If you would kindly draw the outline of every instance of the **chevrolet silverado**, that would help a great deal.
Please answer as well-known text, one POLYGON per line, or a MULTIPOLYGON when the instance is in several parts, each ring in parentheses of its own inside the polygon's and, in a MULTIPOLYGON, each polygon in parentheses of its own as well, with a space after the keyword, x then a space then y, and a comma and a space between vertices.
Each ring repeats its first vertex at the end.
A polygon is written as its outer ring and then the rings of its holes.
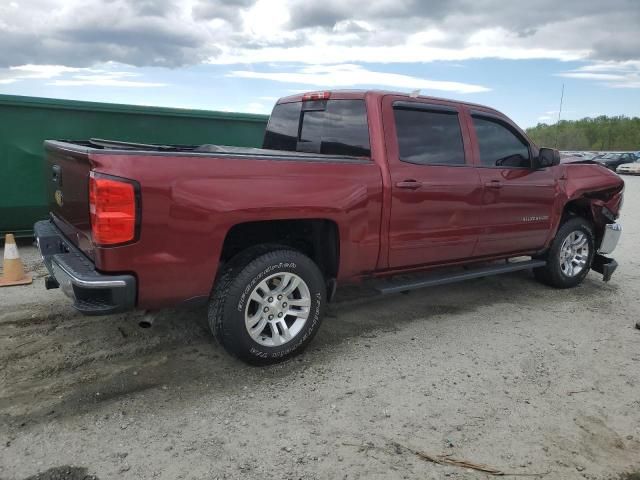
POLYGON ((210 329, 227 351, 252 364, 274 363, 298 353, 312 340, 338 284, 368 282, 384 294, 531 268, 537 280, 559 289, 580 284, 591 268, 608 280, 618 264, 606 255, 614 249, 622 229, 616 221, 622 204, 623 182, 616 174, 593 162, 561 158, 556 150, 537 147, 517 125, 499 111, 481 105, 415 95, 377 91, 329 91, 290 96, 277 102, 268 123, 262 149, 211 145, 151 145, 96 139, 81 141, 46 141, 51 217, 34 225, 39 248, 50 274, 45 283, 47 288, 61 288, 85 314, 105 314, 137 308, 145 310, 207 302, 210 329))

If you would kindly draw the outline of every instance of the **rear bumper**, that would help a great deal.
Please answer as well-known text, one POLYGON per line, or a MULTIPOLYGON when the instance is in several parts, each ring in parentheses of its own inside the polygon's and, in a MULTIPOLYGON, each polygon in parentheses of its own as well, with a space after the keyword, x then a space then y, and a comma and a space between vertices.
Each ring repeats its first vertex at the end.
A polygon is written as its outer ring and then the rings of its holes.
POLYGON ((34 225, 36 241, 46 267, 50 275, 46 280, 45 284, 47 288, 55 288, 59 286, 67 296, 72 299, 74 308, 87 315, 101 315, 115 313, 134 309, 136 300, 136 278, 132 275, 107 275, 97 272, 94 265, 84 254, 68 241, 52 222, 47 220, 38 222, 34 225))

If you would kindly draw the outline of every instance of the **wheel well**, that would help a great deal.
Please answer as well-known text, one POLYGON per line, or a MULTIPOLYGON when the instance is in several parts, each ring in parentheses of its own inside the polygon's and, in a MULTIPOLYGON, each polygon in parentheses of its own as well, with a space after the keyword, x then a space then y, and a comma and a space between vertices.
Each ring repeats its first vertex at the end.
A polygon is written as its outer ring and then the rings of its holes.
POLYGON ((565 205, 560 225, 561 225, 573 216, 578 216, 583 218, 590 222, 594 233, 596 245, 600 244, 604 230, 594 217, 593 211, 591 207, 591 199, 583 197, 570 201, 565 205))
POLYGON ((571 201, 566 204, 563 211, 563 214, 561 223, 563 223, 567 220, 573 216, 579 216, 584 218, 589 221, 595 226, 591 204, 589 199, 583 197, 571 201))
POLYGON ((239 253, 251 247, 268 244, 286 246, 299 251, 310 257, 319 267, 327 279, 337 278, 339 257, 339 234, 337 225, 333 221, 322 219, 293 219, 291 220, 278 220, 249 222, 236 225, 229 230, 225 238, 221 255, 221 264, 225 263, 239 253))

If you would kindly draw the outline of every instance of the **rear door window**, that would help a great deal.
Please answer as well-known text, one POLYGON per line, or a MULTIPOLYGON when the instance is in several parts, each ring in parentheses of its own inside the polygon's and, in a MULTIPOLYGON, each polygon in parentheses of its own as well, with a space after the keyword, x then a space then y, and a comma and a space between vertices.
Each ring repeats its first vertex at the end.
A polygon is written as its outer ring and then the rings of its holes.
POLYGON ((263 148, 334 155, 359 156, 370 156, 370 145, 366 109, 364 100, 329 100, 323 101, 300 102, 276 105, 268 123, 264 141, 263 148))
POLYGON ((394 113, 400 157, 400 161, 423 165, 465 165, 465 156, 461 130, 458 115, 455 110, 438 110, 436 106, 432 112, 427 107, 418 109, 409 107, 394 107, 394 113))

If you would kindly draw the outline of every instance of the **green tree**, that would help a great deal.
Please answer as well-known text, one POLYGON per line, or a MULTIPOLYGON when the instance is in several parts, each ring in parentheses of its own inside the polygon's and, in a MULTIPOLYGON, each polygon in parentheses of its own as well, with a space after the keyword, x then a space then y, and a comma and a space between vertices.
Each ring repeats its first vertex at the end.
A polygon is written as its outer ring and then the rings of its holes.
POLYGON ((635 151, 640 150, 640 117, 631 118, 624 116, 600 116, 595 118, 584 118, 580 120, 563 120, 558 123, 551 125, 540 123, 534 127, 527 129, 527 134, 540 146, 553 147, 563 150, 628 150, 635 151))

